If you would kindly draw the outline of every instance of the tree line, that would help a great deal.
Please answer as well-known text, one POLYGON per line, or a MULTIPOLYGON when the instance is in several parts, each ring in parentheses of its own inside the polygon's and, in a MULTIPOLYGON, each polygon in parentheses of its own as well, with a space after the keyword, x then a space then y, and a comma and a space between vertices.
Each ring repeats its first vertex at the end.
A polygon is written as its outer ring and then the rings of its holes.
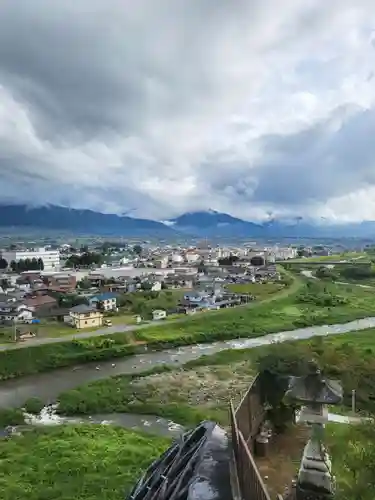
POLYGON ((18 272, 18 273, 26 271, 37 270, 44 271, 44 264, 42 259, 40 258, 37 259, 35 258, 30 259, 28 258, 17 261, 12 260, 9 265, 5 258, 0 258, 0 269, 6 269, 9 267, 14 272, 18 272))
POLYGON ((81 254, 74 254, 69 257, 66 262, 66 266, 74 268, 81 267, 88 267, 94 264, 99 265, 103 263, 104 259, 102 254, 88 251, 81 254))

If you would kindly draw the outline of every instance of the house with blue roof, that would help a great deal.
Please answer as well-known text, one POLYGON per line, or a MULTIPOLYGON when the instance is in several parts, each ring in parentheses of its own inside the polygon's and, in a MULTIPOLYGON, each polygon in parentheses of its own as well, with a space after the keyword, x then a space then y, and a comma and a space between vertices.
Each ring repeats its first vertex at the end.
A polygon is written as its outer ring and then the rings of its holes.
POLYGON ((89 300, 89 304, 94 307, 101 310, 106 311, 117 310, 117 294, 112 292, 107 292, 99 294, 92 296, 89 300))

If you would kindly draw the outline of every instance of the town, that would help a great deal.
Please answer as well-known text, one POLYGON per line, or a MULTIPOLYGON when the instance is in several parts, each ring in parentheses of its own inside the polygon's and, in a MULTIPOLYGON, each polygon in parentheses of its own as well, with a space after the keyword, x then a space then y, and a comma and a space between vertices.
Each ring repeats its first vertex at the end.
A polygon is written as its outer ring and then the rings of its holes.
POLYGON ((33 338, 38 331, 48 333, 48 327, 54 332, 56 328, 91 329, 123 323, 130 324, 152 321, 224 308, 239 306, 264 295, 264 289, 269 293, 283 286, 283 279, 276 267, 276 260, 292 258, 298 254, 295 248, 254 249, 211 247, 205 240, 194 248, 143 248, 138 245, 131 247, 109 246, 106 242, 99 247, 74 249, 64 243, 60 248, 16 249, 2 251, 0 261, 2 272, 0 276, 0 331, 4 340, 24 340, 33 338), (104 263, 105 259, 111 261, 110 265, 104 263))

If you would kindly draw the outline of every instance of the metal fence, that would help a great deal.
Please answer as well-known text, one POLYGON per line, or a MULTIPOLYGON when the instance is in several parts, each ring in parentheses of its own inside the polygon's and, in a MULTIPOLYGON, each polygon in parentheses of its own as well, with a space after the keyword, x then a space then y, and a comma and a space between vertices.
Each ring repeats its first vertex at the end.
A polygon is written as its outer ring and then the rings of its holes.
POLYGON ((255 437, 264 418, 265 412, 260 400, 259 380, 257 377, 243 398, 236 411, 234 409, 232 403, 230 404, 231 437, 238 482, 242 498, 242 500, 271 500, 252 455, 254 447, 254 443, 255 437))

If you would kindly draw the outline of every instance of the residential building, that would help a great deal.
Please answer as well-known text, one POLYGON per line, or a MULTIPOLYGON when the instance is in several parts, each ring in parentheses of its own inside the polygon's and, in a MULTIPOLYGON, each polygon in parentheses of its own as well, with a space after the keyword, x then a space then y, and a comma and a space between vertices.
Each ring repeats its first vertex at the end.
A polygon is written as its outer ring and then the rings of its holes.
POLYGON ((26 250, 19 250, 3 251, 2 256, 9 264, 13 261, 17 262, 21 260, 32 259, 42 259, 44 267, 44 271, 56 271, 60 269, 60 254, 59 250, 48 250, 44 248, 38 248, 40 249, 26 250))
POLYGON ((171 262, 174 264, 182 264, 184 261, 184 257, 179 253, 173 253, 170 257, 171 262))
POLYGON ((188 263, 190 264, 199 263, 202 258, 196 250, 190 249, 192 250, 187 250, 185 253, 185 257, 188 263))
POLYGON ((64 273, 59 274, 55 273, 48 275, 43 275, 44 282, 49 288, 53 289, 57 289, 61 291, 72 292, 76 289, 77 281, 76 276, 70 274, 64 273))
POLYGON ((212 301, 212 297, 210 293, 205 291, 201 291, 193 290, 193 291, 185 293, 182 300, 181 301, 181 305, 186 306, 194 306, 199 305, 203 302, 212 301))
POLYGON ((168 263, 168 256, 161 256, 153 258, 152 262, 155 268, 162 269, 168 268, 167 267, 168 263))
POLYGON ((103 325, 103 314, 94 307, 83 304, 74 307, 70 309, 69 316, 65 317, 64 321, 70 324, 74 327, 78 329, 90 328, 95 327, 99 327, 103 325))
POLYGON ((35 296, 24 298, 23 303, 31 310, 37 312, 41 310, 49 310, 57 307, 57 301, 55 298, 48 295, 37 295, 33 295, 35 296))
POLYGON ((0 302, 0 323, 12 322, 31 321, 33 317, 33 312, 24 304, 19 302, 13 301, 9 301, 5 302, 0 302))
POLYGON ((96 308, 96 309, 100 309, 106 311, 115 310, 117 307, 117 294, 110 292, 105 292, 107 293, 103 293, 92 296, 89 300, 90 305, 96 308))
POLYGON ((289 247, 280 247, 276 246, 271 248, 267 249, 269 258, 272 257, 276 260, 285 260, 292 259, 297 257, 297 248, 289 247))

